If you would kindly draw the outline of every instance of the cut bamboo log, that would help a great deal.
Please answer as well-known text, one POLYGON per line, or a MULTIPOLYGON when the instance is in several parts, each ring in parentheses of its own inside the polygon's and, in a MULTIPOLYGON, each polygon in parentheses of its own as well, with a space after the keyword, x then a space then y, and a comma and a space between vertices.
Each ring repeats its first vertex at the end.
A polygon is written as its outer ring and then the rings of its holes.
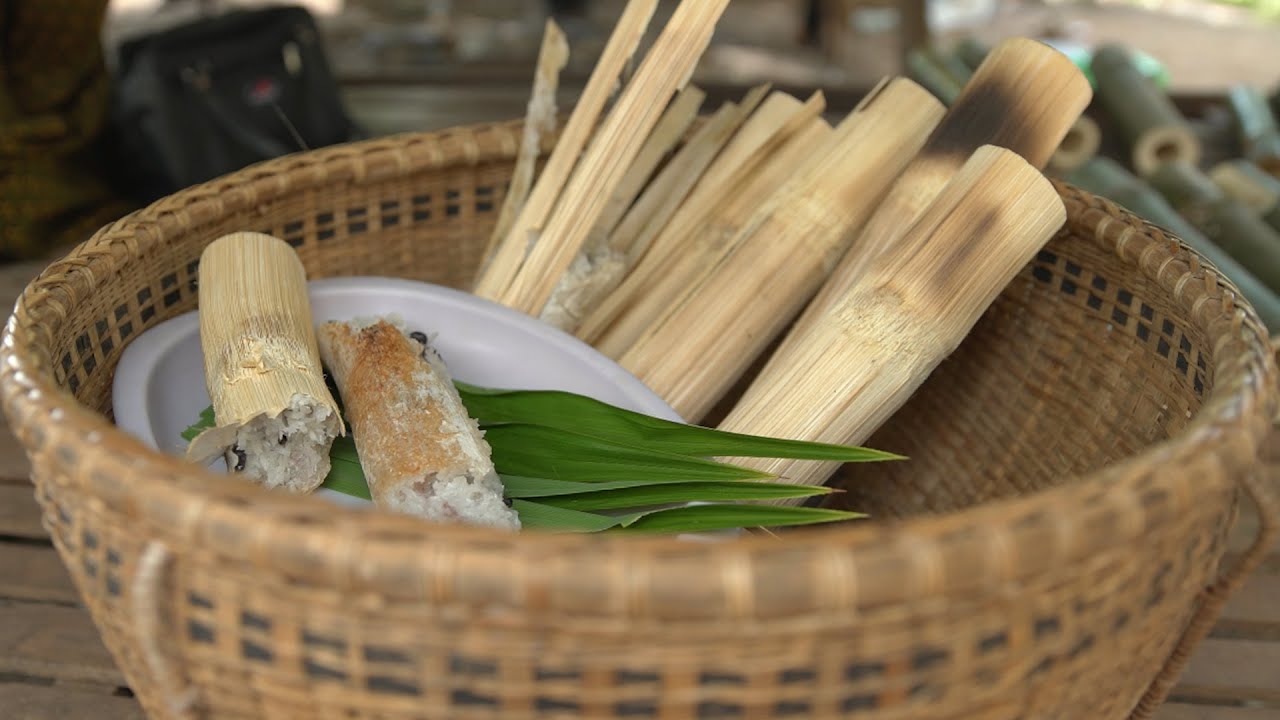
POLYGON ((564 34, 553 19, 547 19, 523 127, 521 143, 509 188, 484 254, 486 266, 502 239, 506 237, 525 203, 532 185, 538 159, 541 153, 543 138, 554 134, 557 121, 556 95, 559 75, 569 59, 569 47, 564 34))
POLYGON ((594 303, 613 284, 612 277, 626 270, 622 259, 608 247, 608 239, 628 208, 632 206, 657 167, 680 141, 696 117, 705 95, 700 89, 690 86, 680 92, 661 118, 602 212, 601 216, 587 237, 582 250, 559 281, 541 315, 543 320, 561 329, 572 331, 580 320, 583 309, 594 303))
POLYGON ((1166 163, 1149 178, 1151 185, 1163 195, 1177 211, 1203 232, 1206 236, 1247 269, 1274 292, 1280 292, 1280 235, 1246 207, 1228 196, 1197 168, 1183 163, 1166 163))
POLYGON ((1280 129, 1266 99, 1258 89, 1248 86, 1241 85, 1231 88, 1228 94, 1228 103, 1235 119, 1238 134, 1245 158, 1270 173, 1280 173, 1280 129))
POLYGON ((1209 177, 1226 194, 1260 215, 1264 215, 1280 202, 1280 180, 1264 171, 1251 161, 1244 159, 1235 159, 1222 162, 1210 170, 1209 177))
POLYGON ((1235 285, 1239 292, 1255 309, 1271 333, 1280 332, 1280 297, 1185 219, 1157 192, 1145 182, 1130 173, 1110 158, 1095 157, 1069 175, 1067 181, 1083 189, 1117 203, 1140 217, 1173 233, 1202 255, 1235 285))
POLYGON ((1077 118, 1048 162, 1047 167, 1057 174, 1066 174, 1083 165, 1097 154, 1101 144, 1102 134, 1097 122, 1085 114, 1077 118))
POLYGON ((1004 147, 1022 156, 1036 168, 1043 168, 1093 96, 1088 80, 1068 57, 1041 42, 1016 37, 998 44, 988 55, 918 155, 902 173, 799 322, 803 324, 816 317, 852 284, 878 254, 894 246, 975 150, 985 144, 1004 147))
MULTIPOLYGON (((892 251, 878 257, 864 281, 846 290, 820 324, 794 329, 722 424, 721 429, 800 439, 861 444, 909 398, 935 367, 957 347, 999 292, 1065 222, 1065 207, 1051 183, 1032 165, 1009 150, 987 145, 974 152, 892 251)), ((824 483, 840 465, 832 462, 745 459, 737 461, 773 473, 785 482, 815 485, 824 483)))
POLYGON ((537 316, 541 313, 555 286, 581 248, 594 224, 671 97, 686 84, 698 60, 710 42, 716 24, 729 0, 684 0, 676 9, 580 161, 541 234, 541 241, 535 243, 511 284, 502 295, 501 303, 517 310, 537 316))
POLYGON ((654 287, 670 270, 671 264, 677 262, 683 246, 714 211, 718 202, 730 192, 729 183, 748 174, 768 143, 780 143, 825 109, 825 97, 817 92, 806 104, 785 93, 773 92, 752 114, 699 180, 669 222, 659 227, 649 224, 653 234, 633 245, 632 256, 637 258, 634 269, 608 297, 585 318, 577 331, 577 336, 611 357, 617 358, 653 320, 653 315, 666 306, 655 302, 654 287))
POLYGON ((1141 177, 1148 176, 1165 163, 1175 161, 1196 165, 1200 161, 1201 147, 1198 139, 1185 120, 1164 92, 1138 69, 1128 48, 1108 44, 1095 52, 1092 63, 1099 99, 1129 148, 1131 164, 1141 177))
POLYGON ((713 264, 689 263, 701 272, 687 282, 681 295, 620 359, 620 363, 646 383, 684 417, 696 419, 707 413, 777 335, 790 323, 821 284, 857 228, 864 222, 890 185, 923 144, 944 113, 943 106, 912 81, 900 77, 888 83, 848 116, 817 152, 807 152, 808 161, 793 172, 791 180, 752 213, 713 264))
POLYGON ((507 233, 498 243, 475 283, 474 294, 492 300, 499 300, 511 285, 529 253, 531 244, 546 223, 596 125, 598 119, 626 62, 636 51, 657 5, 657 0, 629 0, 589 78, 587 83, 530 194, 507 233))

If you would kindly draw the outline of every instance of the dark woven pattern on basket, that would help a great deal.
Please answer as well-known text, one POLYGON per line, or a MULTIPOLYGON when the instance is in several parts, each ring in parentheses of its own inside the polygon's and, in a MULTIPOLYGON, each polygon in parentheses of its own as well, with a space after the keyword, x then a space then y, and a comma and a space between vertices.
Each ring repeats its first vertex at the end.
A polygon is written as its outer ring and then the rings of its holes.
POLYGON ((31 285, 8 328, 2 363, 5 410, 30 453, 49 529, 108 644, 147 710, 155 717, 520 718, 1112 718, 1147 717, 1247 565, 1220 574, 1218 564, 1241 486, 1262 506, 1264 543, 1275 530, 1274 471, 1256 460, 1277 415, 1276 366, 1254 314, 1232 304, 1233 291, 1176 241, 1098 199, 1063 186, 1069 225, 1006 291, 967 341, 873 442, 914 456, 910 463, 861 469, 844 477, 848 502, 887 520, 717 545, 611 537, 513 537, 337 508, 320 500, 272 494, 153 453, 109 426, 110 380, 122 347, 147 328, 195 306, 198 257, 205 243, 230 230, 264 230, 294 243, 313 277, 381 273, 459 285, 469 278, 502 197, 518 135, 512 124, 372 141, 284 158, 173 196, 110 226, 31 285))

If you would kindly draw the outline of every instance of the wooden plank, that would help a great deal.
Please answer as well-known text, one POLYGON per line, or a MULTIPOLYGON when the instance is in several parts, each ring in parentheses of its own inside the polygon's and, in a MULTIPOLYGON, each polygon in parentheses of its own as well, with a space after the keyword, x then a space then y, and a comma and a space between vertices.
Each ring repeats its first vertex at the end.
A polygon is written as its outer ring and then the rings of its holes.
POLYGON ((44 539, 49 536, 41 524, 41 510, 35 499, 33 486, 25 480, 8 480, 0 479, 0 536, 36 539, 44 539))
POLYGON ((90 682, 123 687, 126 683, 100 639, 98 632, 86 610, 75 607, 5 601, 0 603, 0 678, 8 673, 35 678, 90 682))
POLYGON ((78 604, 79 596, 56 550, 48 546, 11 543, 0 543, 0 599, 14 599, 69 604, 78 604))
POLYGON ((1220 701, 1236 701, 1280 705, 1280 642, 1211 638, 1201 643, 1192 657, 1175 691, 1177 697, 1207 702, 1220 701))
POLYGON ((4 717, 10 720, 64 720, 78 718, 92 718, 96 720, 145 720, 145 715, 137 701, 131 698, 114 695, 111 689, 104 688, 99 692, 84 689, 16 682, 0 683, 0 708, 4 708, 4 717))
POLYGON ((1212 705, 1204 705, 1172 702, 1163 706, 1155 713, 1154 720, 1273 720, 1280 715, 1280 709, 1260 707, 1239 707, 1212 705))

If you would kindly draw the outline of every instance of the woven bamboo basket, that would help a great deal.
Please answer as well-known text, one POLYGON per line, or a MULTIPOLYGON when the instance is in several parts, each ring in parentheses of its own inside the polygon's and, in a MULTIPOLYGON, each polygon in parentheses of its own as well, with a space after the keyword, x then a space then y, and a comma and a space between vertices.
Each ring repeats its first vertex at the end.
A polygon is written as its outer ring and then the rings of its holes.
POLYGON ((519 137, 517 124, 502 124, 376 140, 290 156, 178 193, 107 227, 32 283, 19 301, 3 342, 3 408, 32 459, 35 486, 49 531, 103 637, 149 715, 155 718, 726 718, 1097 719, 1151 716, 1228 595, 1277 532, 1276 468, 1259 459, 1276 437, 1277 371, 1264 331, 1230 286, 1178 241, 1093 196, 1059 185, 1070 215, 1067 226, 1006 290, 959 350, 869 444, 911 455, 911 462, 864 467, 842 477, 844 502, 879 519, 714 545, 659 538, 510 535, 339 508, 320 499, 273 494, 149 450, 110 424, 110 383, 121 349, 149 327, 196 306, 197 259, 208 241, 233 230, 267 231, 295 244, 312 277, 379 273, 456 285, 470 278, 502 197, 519 137), (1223 562, 1225 538, 1243 497, 1259 505, 1263 521, 1257 547, 1229 567, 1223 562))

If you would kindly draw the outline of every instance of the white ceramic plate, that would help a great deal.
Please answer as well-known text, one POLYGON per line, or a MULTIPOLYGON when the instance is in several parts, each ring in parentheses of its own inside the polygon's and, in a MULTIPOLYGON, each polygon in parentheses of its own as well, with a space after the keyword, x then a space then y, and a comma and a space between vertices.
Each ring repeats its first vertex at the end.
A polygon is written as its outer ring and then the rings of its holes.
MULTIPOLYGON (((319 280, 308 283, 315 323, 363 316, 399 314, 407 327, 429 334, 457 380, 492 388, 547 389, 570 391, 649 415, 681 422, 680 416, 640 381, 604 355, 570 335, 529 316, 469 294, 444 287, 400 279, 363 277, 319 280)), ((193 311, 163 322, 135 339, 123 352, 113 380, 113 409, 117 425, 159 450, 182 456, 187 442, 180 435, 210 402, 205 385, 197 312, 193 311)), ((364 505, 368 502, 323 488, 316 493, 343 504, 364 505)))

